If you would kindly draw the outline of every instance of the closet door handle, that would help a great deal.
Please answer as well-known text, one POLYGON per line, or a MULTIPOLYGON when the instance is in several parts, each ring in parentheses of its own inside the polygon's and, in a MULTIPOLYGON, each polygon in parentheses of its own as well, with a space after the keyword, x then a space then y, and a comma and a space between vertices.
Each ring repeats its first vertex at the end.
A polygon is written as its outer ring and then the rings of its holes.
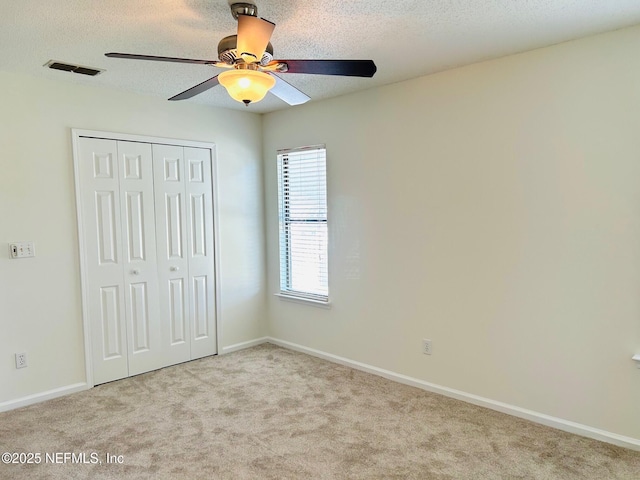
POLYGON ((135 269, 130 272, 134 275, 139 275, 140 271, 141 270, 135 269))
POLYGON ((171 271, 175 272, 179 270, 179 267, 175 266, 171 266, 173 267, 170 267, 170 271, 171 271))

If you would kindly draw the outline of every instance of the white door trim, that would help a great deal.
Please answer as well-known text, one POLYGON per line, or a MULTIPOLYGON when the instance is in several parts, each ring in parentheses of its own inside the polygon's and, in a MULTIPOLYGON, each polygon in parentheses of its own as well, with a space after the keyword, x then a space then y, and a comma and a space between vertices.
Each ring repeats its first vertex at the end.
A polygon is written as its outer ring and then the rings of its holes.
POLYGON ((79 252, 82 308, 84 339, 86 385, 90 388, 94 386, 91 344, 91 335, 87 300, 88 283, 87 274, 85 270, 87 249, 82 234, 85 225, 82 219, 79 167, 79 140, 84 137, 157 144, 171 145, 210 149, 212 164, 212 178, 214 261, 216 333, 216 347, 219 354, 222 343, 222 328, 220 295, 221 291, 220 282, 220 254, 218 204, 217 197, 218 186, 216 145, 214 143, 152 136, 100 131, 72 128, 72 148, 73 158, 77 224, 77 236, 79 244, 79 252))

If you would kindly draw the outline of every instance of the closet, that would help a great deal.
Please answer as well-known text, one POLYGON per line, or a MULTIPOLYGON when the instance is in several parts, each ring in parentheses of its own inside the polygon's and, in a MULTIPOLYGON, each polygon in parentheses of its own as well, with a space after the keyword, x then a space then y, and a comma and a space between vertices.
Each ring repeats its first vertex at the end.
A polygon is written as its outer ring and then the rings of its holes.
POLYGON ((93 383, 99 384, 217 353, 212 176, 213 149, 190 145, 105 138, 90 132, 74 131, 74 146, 85 325, 93 383))

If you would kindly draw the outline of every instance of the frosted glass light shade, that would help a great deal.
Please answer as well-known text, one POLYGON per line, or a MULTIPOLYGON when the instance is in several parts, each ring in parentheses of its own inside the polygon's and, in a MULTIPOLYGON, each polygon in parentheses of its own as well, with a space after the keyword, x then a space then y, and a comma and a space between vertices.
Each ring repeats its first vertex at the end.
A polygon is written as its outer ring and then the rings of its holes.
POLYGON ((219 83, 224 86, 232 98, 247 105, 250 103, 262 100, 266 94, 275 84, 275 79, 270 75, 259 71, 246 69, 234 70, 223 71, 218 77, 219 83))

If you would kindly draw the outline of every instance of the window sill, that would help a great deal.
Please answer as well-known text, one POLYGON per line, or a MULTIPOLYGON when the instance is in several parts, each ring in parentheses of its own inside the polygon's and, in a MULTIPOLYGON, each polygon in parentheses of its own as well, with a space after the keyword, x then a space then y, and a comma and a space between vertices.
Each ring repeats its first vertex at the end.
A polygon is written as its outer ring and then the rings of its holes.
POLYGON ((321 308, 330 309, 332 304, 328 301, 323 301, 310 299, 291 295, 287 295, 282 293, 277 293, 273 295, 278 297, 282 300, 290 302, 304 304, 313 306, 321 308))

